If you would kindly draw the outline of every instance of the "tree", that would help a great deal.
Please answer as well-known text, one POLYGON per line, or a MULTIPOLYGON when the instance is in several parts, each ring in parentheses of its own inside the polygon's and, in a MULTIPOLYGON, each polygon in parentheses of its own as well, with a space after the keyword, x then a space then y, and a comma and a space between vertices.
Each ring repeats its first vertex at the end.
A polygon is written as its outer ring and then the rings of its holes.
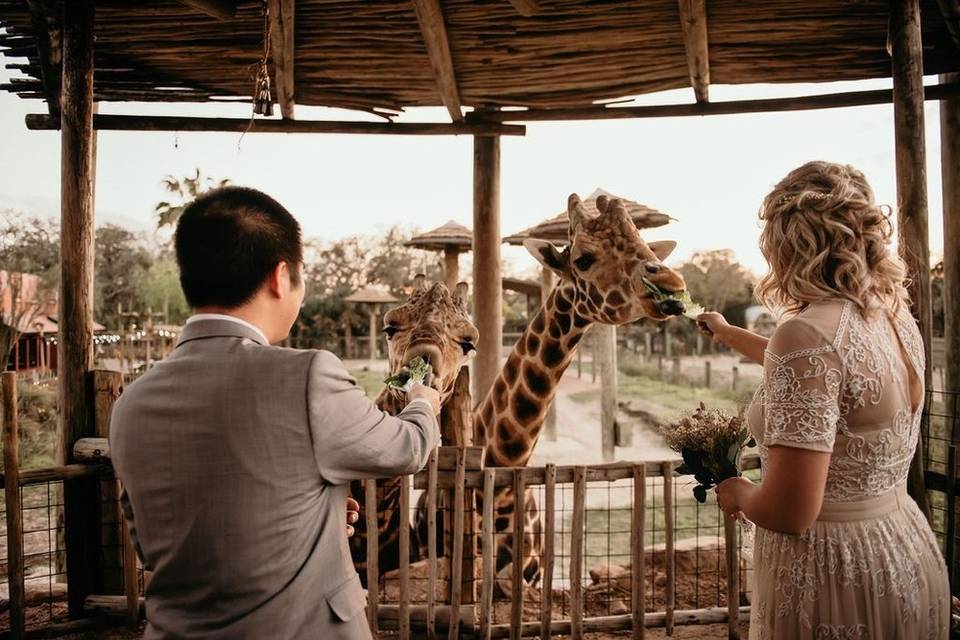
POLYGON ((180 179, 168 174, 161 182, 167 192, 176 197, 175 201, 169 202, 163 201, 155 204, 155 211, 158 217, 157 226, 159 230, 165 226, 175 227, 186 206, 198 196, 208 191, 225 186, 230 183, 229 179, 216 179, 202 175, 198 167, 193 177, 187 176, 180 179))
POLYGON ((4 366, 11 351, 17 343, 23 330, 31 326, 36 317, 44 311, 55 297, 58 280, 59 250, 59 231, 52 222, 29 216, 10 210, 0 213, 0 352, 4 366))
POLYGON ((680 266, 679 271, 685 280, 692 299, 706 308, 724 313, 750 303, 752 299, 753 277, 741 264, 737 262, 732 251, 727 249, 696 252, 688 262, 680 266))
POLYGON ((370 253, 366 275, 367 282, 387 286, 391 293, 398 297, 403 295, 404 288, 408 287, 418 273, 424 273, 430 281, 442 281, 443 279, 438 260, 432 259, 424 261, 420 251, 404 245, 412 236, 404 231, 398 226, 393 226, 387 230, 386 234, 377 240, 376 244, 370 253))
POLYGON ((169 251, 164 251, 157 256, 144 274, 142 285, 142 292, 143 304, 155 311, 163 311, 166 322, 177 323, 182 322, 189 314, 190 309, 183 294, 179 279, 179 270, 175 260, 169 251))
MULTIPOLYGON (((100 319, 114 318, 120 304, 126 310, 143 309, 143 286, 146 275, 153 262, 153 258, 146 246, 142 235, 112 224, 108 224, 97 228, 95 238, 95 289, 96 313, 100 319)), ((118 317, 114 323, 117 328, 121 321, 118 317)))

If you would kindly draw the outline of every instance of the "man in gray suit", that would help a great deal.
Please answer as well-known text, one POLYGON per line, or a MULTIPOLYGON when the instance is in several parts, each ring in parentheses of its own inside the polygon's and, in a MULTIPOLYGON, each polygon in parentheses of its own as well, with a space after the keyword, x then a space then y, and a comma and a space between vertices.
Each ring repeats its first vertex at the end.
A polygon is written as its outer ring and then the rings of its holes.
POLYGON ((304 299, 300 226, 280 204, 258 191, 229 186, 199 198, 186 208, 176 231, 175 245, 183 291, 195 314, 188 321, 175 351, 125 390, 115 407, 110 430, 114 468, 124 487, 122 506, 144 567, 153 573, 146 590, 147 638, 367 639, 371 636, 362 612, 366 601, 347 546, 349 523, 357 519, 355 502, 348 513, 348 481, 412 473, 422 468, 439 440, 437 391, 421 385, 409 391, 409 405, 395 418, 378 411, 333 354, 271 347, 286 337, 304 299))

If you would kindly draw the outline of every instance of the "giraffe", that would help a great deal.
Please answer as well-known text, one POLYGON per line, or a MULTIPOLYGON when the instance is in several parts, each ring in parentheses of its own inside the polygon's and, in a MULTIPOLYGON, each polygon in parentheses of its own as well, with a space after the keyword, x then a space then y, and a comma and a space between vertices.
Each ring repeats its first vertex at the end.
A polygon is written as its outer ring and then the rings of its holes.
MULTIPOLYGON (((560 276, 559 282, 521 336, 474 416, 474 442, 485 447, 487 466, 526 466, 539 436, 548 407, 555 395, 559 381, 575 354, 576 347, 591 324, 621 325, 645 318, 664 320, 684 312, 683 304, 675 300, 656 301, 642 282, 645 278, 667 293, 685 290, 684 278, 662 263, 677 245, 674 241, 645 242, 620 201, 602 196, 597 199, 598 216, 590 216, 575 193, 568 198, 569 244, 562 252, 548 241, 526 240, 525 247, 540 263, 560 276)), ((512 525, 514 501, 512 487, 497 492, 494 507, 496 531, 507 535, 498 535, 496 567, 500 576, 510 576, 512 559, 512 525)), ((532 491, 525 492, 524 580, 533 585, 539 578, 540 521, 532 491)))
MULTIPOLYGON (((467 284, 460 282, 451 294, 443 282, 428 287, 425 276, 419 275, 415 278, 413 292, 404 303, 388 311, 384 317, 384 330, 388 343, 388 359, 390 375, 394 375, 413 358, 421 356, 431 364, 434 376, 431 385, 441 393, 441 404, 450 398, 460 369, 475 351, 478 334, 467 313, 467 284)), ((398 513, 400 478, 377 480, 379 552, 379 569, 383 573, 399 567, 399 532, 401 526, 410 526, 408 514, 398 513)), ((362 516, 355 526, 355 535, 349 539, 351 554, 362 581, 366 587, 366 521, 362 516)), ((407 402, 404 392, 384 387, 375 402, 378 408, 392 415, 399 413, 407 402)), ((362 506, 364 493, 361 482, 352 482, 351 494, 362 506)), ((411 535, 411 561, 420 557, 418 541, 415 535, 411 535)))

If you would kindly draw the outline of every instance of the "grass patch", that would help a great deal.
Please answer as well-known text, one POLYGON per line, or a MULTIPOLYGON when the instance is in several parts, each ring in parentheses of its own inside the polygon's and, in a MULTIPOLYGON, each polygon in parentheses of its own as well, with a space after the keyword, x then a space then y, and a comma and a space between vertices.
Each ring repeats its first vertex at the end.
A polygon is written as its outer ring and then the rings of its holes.
POLYGON ((348 372, 356 378, 357 382, 364 390, 370 399, 375 400, 384 386, 384 376, 382 373, 363 369, 355 369, 348 372))

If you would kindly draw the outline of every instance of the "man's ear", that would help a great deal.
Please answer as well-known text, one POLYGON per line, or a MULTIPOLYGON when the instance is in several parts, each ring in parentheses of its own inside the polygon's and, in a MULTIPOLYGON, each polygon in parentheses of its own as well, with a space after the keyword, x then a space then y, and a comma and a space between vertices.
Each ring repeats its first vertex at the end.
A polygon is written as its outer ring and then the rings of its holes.
POLYGON ((279 298, 287 289, 292 288, 292 281, 290 278, 289 267, 285 261, 280 261, 270 273, 266 282, 268 291, 272 297, 279 298))
POLYGON ((665 260, 673 251, 677 245, 676 241, 668 240, 664 241, 657 241, 648 243, 648 246, 657 258, 661 261, 665 260))
POLYGON ((530 254, 540 262, 540 264, 562 277, 568 277, 570 274, 569 263, 569 251, 565 250, 561 252, 549 241, 534 239, 526 239, 523 244, 530 254))

